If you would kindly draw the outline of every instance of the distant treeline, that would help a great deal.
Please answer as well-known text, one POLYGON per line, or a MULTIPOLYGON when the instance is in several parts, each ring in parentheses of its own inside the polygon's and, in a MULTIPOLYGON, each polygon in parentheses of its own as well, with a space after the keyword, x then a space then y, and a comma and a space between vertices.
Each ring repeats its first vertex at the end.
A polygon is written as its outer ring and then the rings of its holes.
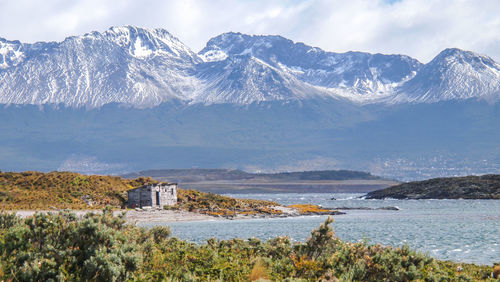
POLYGON ((314 171, 292 172, 285 172, 273 174, 257 174, 263 177, 269 177, 273 179, 294 180, 348 180, 353 179, 360 180, 358 179, 367 180, 380 179, 380 177, 374 176, 367 172, 356 171, 346 170, 324 170, 322 171, 314 171))
POLYGON ((312 171, 292 172, 270 173, 249 173, 241 170, 221 169, 164 169, 162 170, 148 170, 122 175, 126 178, 134 178, 143 176, 169 180, 175 182, 188 182, 203 181, 226 180, 259 180, 266 181, 279 180, 283 181, 310 180, 373 180, 381 178, 366 172, 347 170, 330 170, 312 171))

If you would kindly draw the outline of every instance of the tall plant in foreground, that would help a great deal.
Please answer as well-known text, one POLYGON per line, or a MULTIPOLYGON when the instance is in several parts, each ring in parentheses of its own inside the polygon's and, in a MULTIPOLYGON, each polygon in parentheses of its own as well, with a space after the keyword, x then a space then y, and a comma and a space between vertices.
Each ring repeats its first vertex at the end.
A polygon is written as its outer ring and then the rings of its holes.
MULTIPOLYGON (((137 232, 136 228, 126 225, 122 217, 114 217, 111 210, 104 210, 102 214, 88 214, 79 220, 71 213, 65 212, 58 214, 40 213, 28 218, 21 220, 17 224, 1 230, 2 236, 0 243, 0 251, 2 255, 3 274, 16 280, 27 281, 68 280, 96 280, 109 281, 124 280, 128 278, 130 274, 137 270, 141 262, 141 256, 138 245, 131 233, 137 232)), ((12 215, 2 214, 0 221, 7 221, 12 215)))

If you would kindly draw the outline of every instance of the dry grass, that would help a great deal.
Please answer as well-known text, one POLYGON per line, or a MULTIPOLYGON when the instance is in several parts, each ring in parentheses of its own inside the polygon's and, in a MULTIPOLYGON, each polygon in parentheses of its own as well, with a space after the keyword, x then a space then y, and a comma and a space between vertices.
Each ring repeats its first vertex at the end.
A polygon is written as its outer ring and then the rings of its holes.
POLYGON ((272 206, 280 205, 276 202, 247 199, 240 199, 223 196, 211 193, 206 193, 194 190, 186 190, 178 189, 178 205, 180 209, 206 214, 214 216, 231 217, 238 215, 269 214, 281 214, 281 211, 273 209, 272 206))
POLYGON ((264 262, 261 258, 257 258, 257 259, 253 267, 249 276, 249 281, 268 281, 269 276, 269 272, 264 262))
POLYGON ((500 265, 496 265, 495 267, 494 265, 493 272, 493 278, 497 279, 500 278, 500 265))
POLYGON ((30 209, 47 209, 52 207, 59 209, 77 209, 100 208, 110 205, 111 206, 120 207, 124 205, 127 198, 126 191, 134 187, 157 182, 149 178, 142 177, 132 180, 114 176, 89 175, 85 175, 69 172, 55 172, 45 173, 29 171, 18 173, 10 172, 0 173, 0 209, 7 210, 30 209), (84 199, 88 199, 92 202, 92 206, 88 205, 84 199))

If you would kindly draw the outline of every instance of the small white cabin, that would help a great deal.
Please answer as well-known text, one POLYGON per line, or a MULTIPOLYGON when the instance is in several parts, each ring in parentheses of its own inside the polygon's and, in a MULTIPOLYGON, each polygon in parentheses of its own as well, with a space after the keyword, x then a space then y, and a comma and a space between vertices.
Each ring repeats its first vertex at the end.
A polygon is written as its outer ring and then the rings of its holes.
POLYGON ((177 183, 160 183, 158 184, 154 184, 146 185, 132 189, 128 191, 128 207, 133 208, 141 208, 146 207, 161 208, 166 205, 175 205, 177 202, 177 183))

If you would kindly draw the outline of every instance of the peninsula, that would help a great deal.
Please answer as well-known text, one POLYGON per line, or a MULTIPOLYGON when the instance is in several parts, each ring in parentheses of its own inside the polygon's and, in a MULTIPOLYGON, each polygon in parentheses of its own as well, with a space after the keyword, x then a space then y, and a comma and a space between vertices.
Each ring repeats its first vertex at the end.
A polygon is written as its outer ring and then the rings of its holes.
POLYGON ((216 194, 190 190, 178 189, 176 203, 154 208, 148 207, 133 209, 126 209, 128 198, 127 191, 136 187, 157 183, 159 182, 148 177, 141 177, 133 179, 127 179, 116 176, 86 175, 70 172, 51 172, 47 173, 29 171, 25 172, 0 172, 0 210, 15 211, 22 216, 29 216, 39 211, 43 212, 70 209, 77 210, 79 214, 97 211, 107 206, 117 211, 126 211, 129 221, 167 221, 203 220, 218 218, 225 219, 267 217, 283 217, 305 215, 329 215, 344 214, 336 210, 313 205, 301 205, 283 206, 276 202, 259 200, 233 198, 216 194))

